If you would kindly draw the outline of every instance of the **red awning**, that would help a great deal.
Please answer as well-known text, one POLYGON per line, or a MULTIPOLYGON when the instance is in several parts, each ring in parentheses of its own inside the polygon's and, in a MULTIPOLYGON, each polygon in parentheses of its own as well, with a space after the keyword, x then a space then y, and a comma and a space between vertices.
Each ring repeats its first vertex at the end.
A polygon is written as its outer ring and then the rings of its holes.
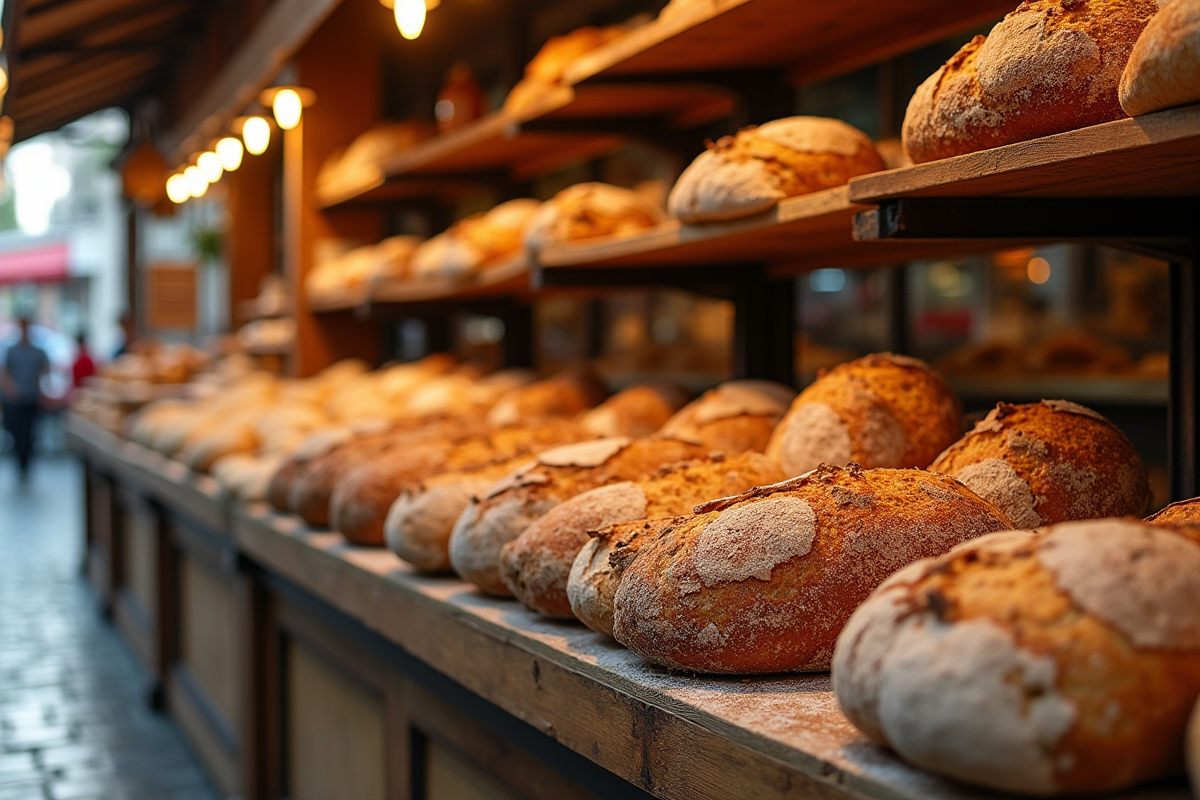
POLYGON ((0 284, 6 284, 26 282, 46 282, 67 280, 68 275, 68 247, 64 242, 52 245, 0 254, 0 284))

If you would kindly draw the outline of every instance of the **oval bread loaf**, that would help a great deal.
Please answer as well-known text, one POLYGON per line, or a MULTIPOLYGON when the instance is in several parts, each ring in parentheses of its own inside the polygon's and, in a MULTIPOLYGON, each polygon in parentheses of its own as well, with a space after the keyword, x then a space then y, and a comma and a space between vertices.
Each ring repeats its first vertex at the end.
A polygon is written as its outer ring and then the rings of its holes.
POLYGON ((529 424, 531 420, 546 417, 567 417, 595 407, 608 397, 608 392, 594 376, 588 373, 565 373, 510 391, 499 398, 487 413, 486 422, 492 427, 503 427, 529 424))
POLYGON ((503 546, 517 537, 532 523, 562 501, 595 487, 643 478, 665 465, 704 456, 709 451, 699 445, 675 439, 655 438, 637 440, 609 438, 555 448, 544 452, 494 485, 486 496, 470 505, 456 522, 449 543, 450 561, 455 572, 487 593, 502 596, 511 594, 500 575, 500 556, 503 546))
POLYGON ((1042 525, 1080 519, 1145 514, 1151 495, 1147 471, 1132 444, 1117 427, 1096 412, 1065 400, 1044 400, 1038 403, 1018 405, 1000 403, 966 436, 948 448, 930 466, 930 470, 952 475, 1006 512, 1016 527, 1031 529, 1042 525))
POLYGON ((1200 525, 1200 497, 1197 497, 1172 503, 1146 518, 1146 522, 1153 524, 1167 526, 1190 525, 1200 525))
POLYGON ((655 226, 666 220, 666 215, 658 205, 636 191, 604 183, 588 182, 568 187, 543 204, 526 231, 525 244, 528 249, 537 251, 550 244, 588 239, 603 236, 616 236, 632 234, 655 226))
POLYGON ((1124 118, 1118 98, 1118 84, 1133 46, 1158 7, 1155 0, 1027 0, 997 24, 987 36, 975 36, 917 89, 907 109, 902 130, 904 148, 914 163, 926 162, 1124 118))
POLYGON ((1105 519, 1063 523, 1037 533, 1013 531, 980 538, 939 557, 914 564, 889 579, 853 616, 839 639, 833 665, 834 690, 843 712, 864 733, 924 769, 990 788, 1038 795, 1105 792, 1181 771, 1185 726, 1200 689, 1200 545, 1168 530, 1132 520, 1105 519))
POLYGON ((726 382, 707 392, 672 416, 659 430, 660 435, 694 442, 712 450, 732 454, 753 451, 764 452, 773 431, 786 412, 788 404, 795 395, 794 390, 781 384, 757 380, 736 380, 726 382))
POLYGON ((775 120, 762 125, 744 128, 735 135, 723 137, 709 146, 680 176, 668 198, 668 211, 686 224, 728 220, 752 215, 770 209, 783 199, 843 185, 853 177, 884 169, 884 163, 868 137, 861 131, 840 120, 807 116, 798 116, 775 120))
POLYGON ((321 528, 329 526, 330 499, 339 480, 358 464, 378 458, 396 446, 401 437, 390 432, 359 437, 335 448, 326 454, 305 462, 289 482, 287 506, 288 511, 302 517, 310 526, 321 528))
POLYGON ((852 464, 846 468, 823 466, 808 475, 697 508, 697 514, 642 546, 620 580, 614 604, 614 638, 649 661, 668 667, 700 672, 746 674, 828 669, 836 637, 854 609, 892 572, 920 558, 937 555, 972 537, 1012 527, 1003 513, 952 478, 920 470, 864 469, 852 464))
POLYGON ((573 616, 567 593, 567 580, 576 556, 588 540, 588 531, 597 530, 622 522, 657 518, 690 512, 698 503, 741 493, 755 487, 779 482, 785 478, 777 465, 761 453, 749 453, 730 457, 721 454, 665 467, 651 477, 637 481, 609 484, 572 497, 542 516, 503 548, 501 555, 501 575, 509 591, 528 608, 549 616, 569 618, 573 616))
POLYGON ((926 467, 946 447, 959 437, 962 427, 961 406, 949 385, 922 360, 885 353, 869 355, 820 373, 818 379, 799 395, 773 434, 767 451, 789 475, 800 475, 824 463, 839 466, 853 462, 869 468, 886 467, 926 467))
POLYGON ((1135 44, 1122 74, 1119 89, 1119 98, 1123 110, 1132 117, 1200 101, 1200 0, 1172 0, 1164 5, 1147 25, 1135 44))
POLYGON ((627 436, 636 438, 650 435, 658 431, 689 399, 685 390, 669 385, 646 384, 632 386, 621 391, 595 408, 584 413, 581 421, 586 430, 597 437, 627 436))

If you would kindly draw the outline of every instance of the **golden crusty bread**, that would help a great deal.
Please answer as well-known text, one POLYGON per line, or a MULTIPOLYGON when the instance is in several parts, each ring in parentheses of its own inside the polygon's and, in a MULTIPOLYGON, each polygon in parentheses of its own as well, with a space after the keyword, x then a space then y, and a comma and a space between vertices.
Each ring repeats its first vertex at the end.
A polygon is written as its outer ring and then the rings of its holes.
POLYGON ((489 410, 486 419, 487 423, 495 428, 528 424, 531 420, 543 417, 567 417, 595 407, 608 398, 608 391, 593 374, 583 372, 567 372, 510 391, 501 396, 489 410))
POLYGON ((818 379, 798 396, 772 436, 767 451, 790 476, 801 475, 823 463, 841 466, 851 462, 867 467, 925 467, 946 447, 958 438, 962 427, 960 403, 946 382, 922 360, 885 353, 869 355, 820 373, 818 379))
POLYGON ((505 101, 504 108, 510 113, 517 113, 532 106, 561 83, 564 71, 577 58, 613 40, 625 32, 624 26, 614 26, 602 27, 586 26, 565 34, 550 38, 525 67, 525 75, 511 91, 505 101))
POLYGON ((1012 531, 980 538, 939 557, 914 564, 889 579, 853 616, 839 640, 833 664, 834 689, 843 712, 861 731, 922 768, 991 788, 1032 794, 1101 793, 1182 771, 1184 729, 1200 689, 1200 545, 1168 530, 1133 520, 1107 519, 1068 522, 1037 532, 1012 531))
POLYGON ((658 431, 689 399, 686 390, 667 384, 643 384, 629 387, 619 392, 596 408, 584 413, 581 422, 588 431, 598 437, 628 436, 635 437, 648 436, 658 431))
POLYGON ((986 36, 976 36, 918 88, 908 106, 902 131, 905 150, 914 163, 926 162, 1124 118, 1118 98, 1118 84, 1134 44, 1157 9, 1156 0, 1034 0, 1022 3, 986 36))
POLYGON ((1146 518, 1146 522, 1153 524, 1167 526, 1190 525, 1200 525, 1200 497, 1197 497, 1172 503, 1146 518))
POLYGON ((484 497, 471 503, 456 522, 449 541, 450 561, 455 572, 487 593, 502 596, 511 594, 500 575, 500 556, 503 546, 520 535, 525 528, 562 501, 588 490, 609 484, 641 479, 666 465, 707 455, 709 450, 701 445, 670 438, 653 437, 645 439, 609 438, 555 448, 544 452, 494 485, 484 497))
POLYGON ((543 204, 526 230, 525 243, 528 250, 537 251, 550 244, 609 236, 627 235, 648 229, 666 220, 666 215, 658 204, 639 192, 622 187, 598 182, 585 182, 568 187, 543 204))
POLYGON ((1132 444, 1114 424, 1092 410, 1065 400, 1044 400, 1038 403, 1017 405, 1000 403, 968 434, 947 449, 930 466, 930 470, 952 475, 1006 512, 1017 528, 1030 528, 1071 520, 1129 515, 1143 516, 1152 498, 1147 471, 1132 444))
POLYGON ((864 469, 852 464, 846 468, 823 466, 805 476, 698 507, 697 513, 642 546, 620 580, 614 603, 614 638, 649 661, 668 667, 700 672, 746 674, 828 669, 836 637, 855 608, 891 573, 912 561, 946 552, 956 544, 986 533, 1012 527, 1003 513, 949 476, 913 469, 864 469))
POLYGON ((757 486, 777 483, 786 477, 775 463, 760 453, 747 453, 731 457, 717 454, 701 459, 667 466, 646 479, 607 485, 584 492, 563 502, 526 528, 518 537, 504 546, 501 555, 501 575, 510 592, 528 608, 549 616, 572 619, 573 615, 567 593, 568 577, 576 557, 588 540, 588 531, 601 529, 618 523, 689 513, 698 503, 739 494, 757 486))
POLYGON ((1135 44, 1122 74, 1119 89, 1119 98, 1123 110, 1132 117, 1200 101, 1200 15, 1200 0, 1172 0, 1164 5, 1148 24, 1135 44))
POLYGON ((716 222, 749 216, 769 209, 781 200, 847 184, 850 178, 885 169, 884 162, 864 133, 840 120, 806 116, 777 119, 760 126, 752 126, 712 143, 681 174, 668 198, 668 210, 672 216, 686 223, 716 222))
POLYGON ((706 392, 700 397, 680 410, 663 425, 659 432, 663 436, 691 441, 704 446, 710 450, 731 454, 753 451, 764 452, 773 431, 786 412, 788 404, 795 395, 794 390, 781 384, 757 380, 736 380, 726 382, 706 392))

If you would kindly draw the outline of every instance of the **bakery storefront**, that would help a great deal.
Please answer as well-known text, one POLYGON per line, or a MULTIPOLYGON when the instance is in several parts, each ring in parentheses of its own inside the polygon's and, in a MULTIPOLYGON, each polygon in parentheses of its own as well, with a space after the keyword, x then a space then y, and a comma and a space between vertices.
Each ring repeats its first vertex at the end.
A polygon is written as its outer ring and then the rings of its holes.
MULTIPOLYGON (((77 35, 96 21, 63 5, 11 0, 4 14, 16 136, 84 112, 79 97, 104 90, 131 112, 133 139, 123 164, 129 201, 129 300, 142 328, 133 348, 90 383, 70 414, 69 443, 86 464, 87 576, 152 685, 147 700, 172 717, 222 793, 252 800, 515 798, 864 798, 912 800, 1067 794, 1185 800, 1200 786, 1200 353, 1196 345, 1200 297, 1200 1, 1062 0, 818 4, 781 0, 281 0, 140 5, 188 16, 183 44, 154 50, 153 81, 80 67, 79 86, 30 102, 45 37, 77 35), (225 336, 178 336, 154 321, 213 301, 224 305, 225 336), (170 235, 195 245, 195 278, 148 263, 170 235)), ((123 16, 87 34, 135 54, 157 30, 138 3, 115 3, 123 16)))

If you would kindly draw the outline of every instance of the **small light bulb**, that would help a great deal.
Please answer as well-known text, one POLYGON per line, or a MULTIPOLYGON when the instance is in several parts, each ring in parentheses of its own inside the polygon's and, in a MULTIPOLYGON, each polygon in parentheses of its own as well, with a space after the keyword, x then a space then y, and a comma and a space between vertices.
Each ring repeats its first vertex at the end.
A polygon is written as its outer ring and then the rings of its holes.
POLYGON ((242 137, 247 151, 253 155, 260 155, 268 149, 271 136, 270 123, 264 118, 255 116, 246 120, 243 126, 242 137))
POLYGON ((206 193, 209 183, 203 173, 198 166, 189 166, 184 172, 184 177, 187 182, 188 190, 192 197, 198 198, 202 196, 206 193))
POLYGON ((425 24, 427 7, 424 0, 395 0, 394 11, 395 20, 401 34, 405 39, 412 40, 419 37, 425 24))
POLYGON ((172 175, 166 182, 166 189, 167 195, 171 202, 176 204, 180 204, 191 198, 191 192, 189 187, 189 183, 185 176, 177 173, 172 175))
POLYGON ((214 152, 208 151, 201 154, 197 160, 197 165, 206 180, 210 183, 216 183, 221 177, 223 173, 223 168, 219 158, 214 152))
POLYGON ((223 170, 230 172, 237 170, 242 163, 244 150, 241 141, 233 137, 224 137, 216 143, 215 151, 223 170))
POLYGON ((302 113, 302 102, 300 96, 294 89, 284 88, 277 92, 273 100, 273 113, 279 127, 284 130, 291 130, 299 124, 302 113))

